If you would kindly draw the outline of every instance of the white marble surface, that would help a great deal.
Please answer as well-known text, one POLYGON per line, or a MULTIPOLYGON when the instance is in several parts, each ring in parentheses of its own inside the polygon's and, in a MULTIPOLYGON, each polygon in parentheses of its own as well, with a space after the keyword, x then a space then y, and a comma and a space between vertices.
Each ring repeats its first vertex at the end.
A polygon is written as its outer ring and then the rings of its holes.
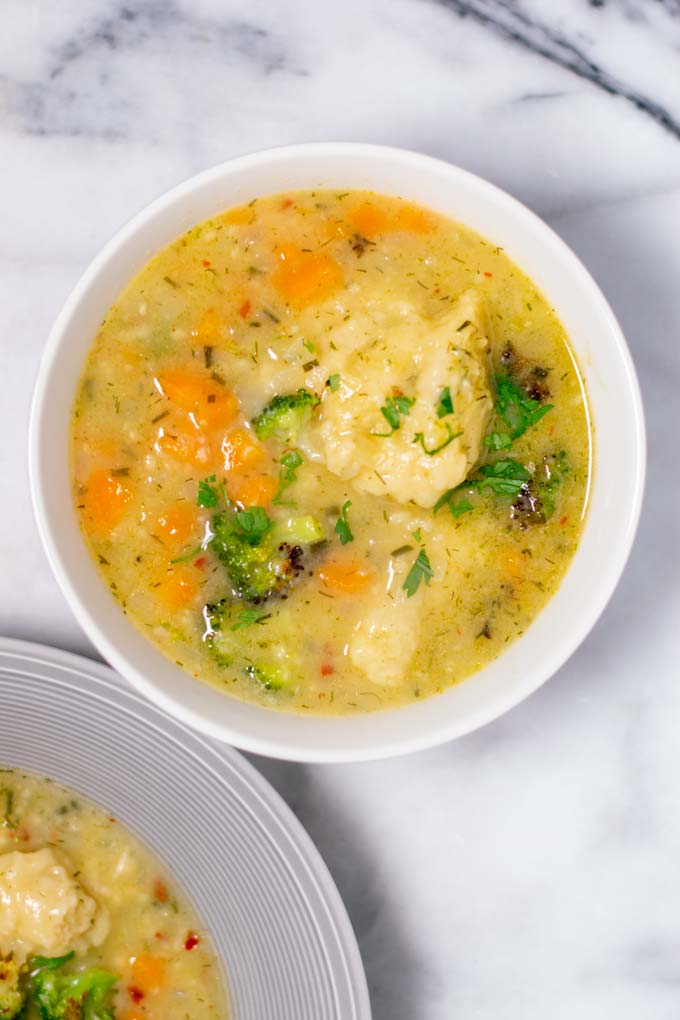
POLYGON ((309 828, 338 882, 356 927, 371 986, 376 1020, 676 1020, 680 1014, 680 641, 678 412, 680 381, 680 2, 674 0, 351 0, 249 0, 3 0, 0 42, 0 292, 3 390, 0 402, 0 443, 3 487, 0 631, 91 652, 49 573, 31 517, 26 476, 26 426, 32 380, 49 325, 68 290, 97 249, 141 205, 188 174, 234 154, 289 141, 343 138, 400 144, 448 158, 501 184, 546 218, 586 261, 619 315, 638 366, 647 409, 650 445, 649 485, 638 541, 620 588, 594 632, 554 681, 510 715, 465 740, 408 759, 347 767, 313 767, 257 762, 309 828))

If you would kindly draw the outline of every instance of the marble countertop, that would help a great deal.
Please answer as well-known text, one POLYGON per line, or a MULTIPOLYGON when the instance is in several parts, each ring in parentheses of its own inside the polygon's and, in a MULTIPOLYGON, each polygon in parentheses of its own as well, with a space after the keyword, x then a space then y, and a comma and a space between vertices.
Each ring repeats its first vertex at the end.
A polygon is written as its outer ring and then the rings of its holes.
POLYGON ((680 368, 680 1, 660 0, 267 0, 4 0, 0 44, 0 275, 3 394, 0 404, 0 443, 3 485, 0 632, 94 654, 51 577, 32 521, 26 477, 26 428, 32 382, 48 328, 72 284, 102 243, 146 202, 191 173, 236 154, 287 142, 321 139, 352 139, 402 145, 453 161, 505 187, 545 218, 585 261, 615 308, 633 351, 646 404, 650 453, 647 499, 632 560, 606 613, 581 648, 546 687, 503 719, 464 740, 410 758, 366 765, 323 767, 256 761, 306 825, 334 874, 360 940, 377 1020, 641 1020, 676 1020, 680 1013, 680 584, 678 571, 680 482, 676 437, 680 368))

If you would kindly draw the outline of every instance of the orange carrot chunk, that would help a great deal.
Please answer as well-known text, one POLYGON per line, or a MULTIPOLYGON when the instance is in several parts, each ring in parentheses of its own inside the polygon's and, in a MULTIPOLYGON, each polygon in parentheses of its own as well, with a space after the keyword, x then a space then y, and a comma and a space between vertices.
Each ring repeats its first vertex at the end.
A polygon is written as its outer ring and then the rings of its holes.
POLYGON ((368 588, 374 579, 373 571, 365 565, 354 561, 328 561, 318 569, 317 575, 327 589, 339 594, 356 594, 368 588))
POLYGON ((180 565, 172 568, 163 579, 160 584, 155 590, 160 600, 167 609, 176 610, 185 608, 193 602, 198 592, 199 587, 193 575, 185 568, 180 565))
POLYGON ((221 338, 221 322, 218 314, 215 308, 209 308, 203 315, 198 324, 195 330, 192 330, 192 335, 196 337, 199 343, 203 345, 213 346, 218 343, 221 338))
POLYGON ((273 284, 287 303, 296 308, 301 309, 326 299, 343 286, 344 280, 341 268, 332 256, 325 252, 307 252, 292 244, 284 244, 276 249, 278 264, 272 276, 273 284))
POLYGON ((264 452, 260 444, 244 429, 231 429, 223 441, 221 449, 224 456, 225 469, 229 471, 242 471, 261 462, 264 457, 264 452))
POLYGON ((278 482, 270 476, 264 475, 252 475, 245 477, 231 477, 227 479, 227 493, 230 499, 244 508, 255 506, 262 507, 268 507, 278 490, 278 482))
POLYGON ((194 507, 187 503, 175 503, 158 515, 153 525, 152 532, 171 548, 178 548, 186 544, 190 537, 197 534, 198 528, 198 518, 194 507))
POLYGON ((197 431, 190 423, 183 427, 173 425, 165 427, 165 424, 159 428, 157 437, 154 443, 154 450, 163 455, 168 455, 179 461, 203 467, 207 466, 212 456, 212 449, 203 432, 197 431))
POLYGON ((124 515, 127 504, 133 499, 133 492, 122 476, 117 476, 104 469, 92 471, 87 480, 83 501, 84 517, 94 532, 104 535, 112 531, 119 523, 124 515))
POLYGON ((159 991, 163 986, 166 980, 166 960, 148 953, 142 953, 130 959, 133 984, 147 994, 159 991))
POLYGON ((232 422, 238 411, 238 401, 234 394, 224 386, 207 376, 191 370, 176 369, 160 373, 154 381, 160 391, 167 399, 189 415, 194 425, 199 428, 225 426, 232 422))

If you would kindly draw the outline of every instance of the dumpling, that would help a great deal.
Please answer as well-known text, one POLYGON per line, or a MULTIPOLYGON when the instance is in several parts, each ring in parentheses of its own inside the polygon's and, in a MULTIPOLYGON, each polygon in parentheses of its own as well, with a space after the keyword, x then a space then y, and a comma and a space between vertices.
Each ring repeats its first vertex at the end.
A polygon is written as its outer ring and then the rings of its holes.
POLYGON ((32 955, 59 956, 73 949, 79 950, 102 943, 108 932, 108 916, 82 888, 65 865, 64 859, 58 857, 51 848, 30 852, 13 851, 0 855, 0 956, 12 956, 20 963, 32 955))
POLYGON ((352 482, 355 489, 379 495, 388 495, 400 503, 412 502, 430 509, 444 491, 461 483, 481 457, 483 438, 491 417, 493 406, 488 361, 488 326, 481 298, 473 290, 466 292, 446 314, 431 320, 405 308, 376 334, 366 333, 357 344, 358 328, 334 355, 332 369, 341 379, 336 391, 326 388, 317 418, 318 450, 329 471, 352 482), (380 409, 387 405, 390 422, 380 409))

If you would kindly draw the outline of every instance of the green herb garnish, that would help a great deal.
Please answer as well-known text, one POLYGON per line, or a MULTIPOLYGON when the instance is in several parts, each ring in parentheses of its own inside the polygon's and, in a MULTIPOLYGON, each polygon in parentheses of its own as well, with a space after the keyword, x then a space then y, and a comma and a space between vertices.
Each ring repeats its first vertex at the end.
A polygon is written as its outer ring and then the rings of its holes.
POLYGON ((438 419, 440 419, 453 413, 454 409, 449 387, 445 387, 442 391, 439 397, 436 410, 438 419))
POLYGON ((279 488, 273 500, 276 505, 285 505, 281 499, 283 492, 292 484, 296 481, 296 472, 303 462, 303 456, 296 450, 291 450, 281 458, 281 470, 279 476, 279 488))
POLYGON ((261 507, 249 507, 251 508, 236 512, 235 517, 236 523, 246 539, 252 544, 257 544, 273 525, 265 510, 261 507))
POLYGON ((354 536, 348 518, 348 511, 352 504, 350 500, 346 500, 342 507, 341 515, 336 522, 334 529, 343 545, 348 543, 354 540, 354 536))
POLYGON ((504 450, 510 448, 512 444, 512 437, 507 433, 494 432, 484 437, 484 446, 488 449, 496 451, 504 450))
POLYGON ((333 393, 338 390, 340 383, 340 374, 335 373, 328 377, 327 383, 333 393))
POLYGON ((382 415, 390 426, 390 432, 384 433, 373 433, 373 435, 384 437, 391 436, 400 426, 400 416, 404 416, 408 415, 415 402, 415 398, 411 398, 401 395, 386 398, 386 402, 380 409, 382 415))
POLYGON ((429 559, 424 548, 422 548, 408 573, 402 586, 407 593, 407 597, 412 597, 416 592, 422 580, 428 586, 429 586, 433 573, 429 559))
POLYGON ((272 615, 265 610, 253 607, 245 609, 241 612, 236 622, 232 625, 231 630, 236 631, 241 628, 255 624, 262 623, 272 615))
POLYGON ((533 426, 552 409, 554 405, 548 404, 542 404, 537 400, 526 397, 522 389, 507 375, 498 375, 496 379, 497 397, 496 407, 499 415, 509 428, 512 440, 518 438, 529 428, 533 426))
POLYGON ((421 432, 415 434, 413 441, 415 443, 420 443, 424 452, 429 456, 434 456, 440 452, 450 444, 455 439, 462 435, 462 431, 455 433, 452 432, 450 426, 446 424, 448 434, 448 438, 441 444, 433 448, 428 449, 426 445, 424 434, 421 432))
POLYGON ((530 472, 514 460, 509 458, 505 460, 499 460, 492 464, 483 465, 480 470, 483 477, 475 482, 475 487, 482 491, 489 488, 500 494, 516 497, 524 485, 531 477, 530 472))
POLYGON ((198 482, 197 505, 204 508, 213 508, 218 505, 219 497, 218 490, 215 484, 216 479, 216 475, 212 475, 198 482))

